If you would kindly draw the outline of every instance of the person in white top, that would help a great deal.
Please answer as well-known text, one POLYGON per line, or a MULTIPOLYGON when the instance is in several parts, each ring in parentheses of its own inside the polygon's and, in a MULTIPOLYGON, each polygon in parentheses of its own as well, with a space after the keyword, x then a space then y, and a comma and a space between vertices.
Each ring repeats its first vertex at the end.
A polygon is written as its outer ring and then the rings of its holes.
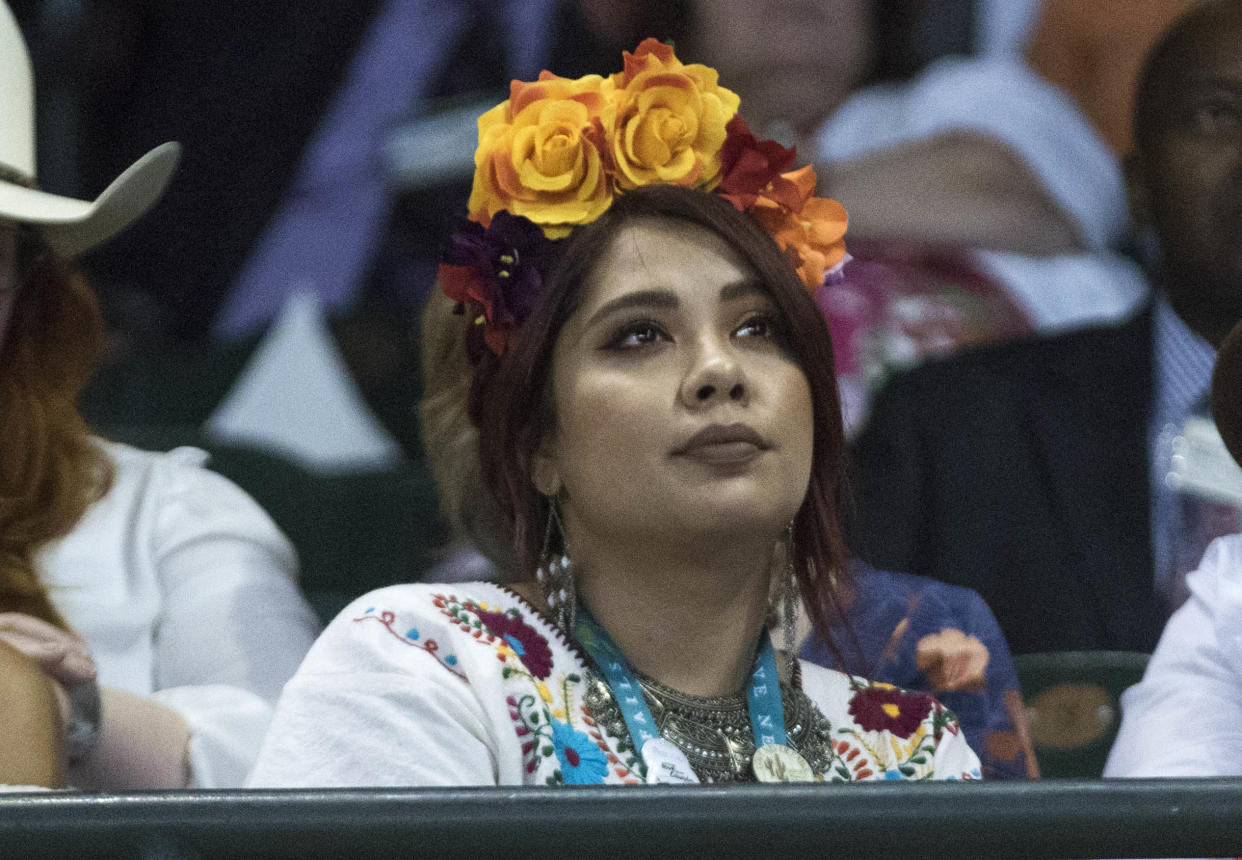
POLYGON ((179 147, 168 143, 147 154, 91 203, 48 194, 35 186, 33 89, 26 47, 9 8, 0 3, 0 407, 0 773, 0 785, 105 789, 239 786, 257 751, 281 685, 292 674, 316 633, 316 620, 296 588, 296 557, 288 541, 254 502, 231 483, 201 467, 206 455, 189 449, 155 455, 91 437, 75 407, 76 396, 92 371, 102 339, 102 324, 92 292, 69 260, 122 229, 157 201, 177 164, 179 147))
MULTIPOLYGON (((1242 776, 1242 533, 1217 538, 1208 546, 1197 569, 1185 579, 1190 596, 1169 620, 1141 681, 1122 695, 1123 720, 1105 768, 1105 777, 1242 776)), ((1236 461, 1242 464, 1242 326, 1239 322, 1223 340, 1217 356, 1212 382, 1212 413, 1223 441, 1236 461)))
POLYGON ((439 283, 462 313, 437 305, 427 311, 458 334, 459 360, 475 365, 464 404, 479 432, 477 450, 483 481, 511 525, 516 584, 399 585, 360 597, 330 624, 284 691, 250 786, 500 785, 974 778, 980 768, 953 715, 931 697, 805 664, 793 652, 799 597, 821 631, 837 617, 849 572, 839 521, 844 443, 829 334, 811 296, 844 260, 845 212, 835 201, 814 197, 813 170, 788 171, 794 153, 753 137, 737 115, 738 100, 705 65, 682 65, 670 47, 649 39, 624 57, 623 73, 513 83, 511 99, 482 115, 470 220, 455 235, 439 283), (783 654, 772 645, 768 619, 779 619, 783 654))

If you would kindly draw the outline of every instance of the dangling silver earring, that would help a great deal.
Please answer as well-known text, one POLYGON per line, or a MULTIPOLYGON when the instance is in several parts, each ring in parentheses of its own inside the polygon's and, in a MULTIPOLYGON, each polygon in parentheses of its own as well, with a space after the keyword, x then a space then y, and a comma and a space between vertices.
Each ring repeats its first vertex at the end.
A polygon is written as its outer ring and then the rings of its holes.
POLYGON ((792 683, 796 657, 795 650, 796 625, 799 607, 798 600, 798 586, 795 572, 794 557, 793 524, 792 521, 785 529, 785 566, 783 588, 782 622, 784 638, 784 647, 787 664, 787 676, 792 683))
POLYGON ((572 561, 569 556, 564 530, 559 513, 559 506, 555 497, 549 497, 549 506, 544 539, 540 555, 540 563, 536 571, 536 579, 540 586, 546 603, 557 627, 567 639, 572 638, 576 617, 577 600, 572 561), (554 527, 559 534, 563 552, 559 555, 552 552, 552 537, 554 527))

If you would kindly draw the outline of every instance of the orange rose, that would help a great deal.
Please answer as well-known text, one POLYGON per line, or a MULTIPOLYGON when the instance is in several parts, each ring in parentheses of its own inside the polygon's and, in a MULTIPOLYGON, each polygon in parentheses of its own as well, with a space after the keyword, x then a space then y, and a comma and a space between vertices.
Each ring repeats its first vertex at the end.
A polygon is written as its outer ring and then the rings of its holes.
POLYGON ((673 184, 713 190, 721 180, 721 149, 726 137, 726 124, 736 115, 740 99, 735 93, 718 85, 716 71, 700 64, 684 65, 676 58, 671 47, 650 38, 641 43, 633 54, 624 54, 624 71, 611 77, 612 88, 602 113, 603 125, 609 141, 618 185, 623 190, 654 184, 673 184))
POLYGON ((784 174, 759 193, 758 199, 748 210, 765 228, 790 259, 807 289, 813 292, 823 283, 826 273, 845 259, 846 251, 844 237, 848 224, 848 216, 842 205, 833 199, 812 197, 817 178, 812 167, 808 165, 798 170, 784 174))
POLYGON ((599 120, 604 80, 596 74, 572 81, 544 71, 537 82, 512 82, 510 98, 479 118, 479 144, 475 156, 476 171, 468 206, 471 218, 487 227, 495 214, 502 210, 525 217, 538 224, 549 239, 563 238, 576 226, 593 221, 608 208, 613 198, 612 182, 604 167, 602 130, 599 120))

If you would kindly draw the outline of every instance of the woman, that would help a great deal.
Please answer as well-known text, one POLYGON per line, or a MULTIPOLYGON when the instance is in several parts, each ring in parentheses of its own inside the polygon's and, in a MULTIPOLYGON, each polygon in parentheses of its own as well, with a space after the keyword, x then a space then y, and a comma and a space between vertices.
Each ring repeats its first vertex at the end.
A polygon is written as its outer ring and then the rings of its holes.
POLYGON ((178 148, 170 143, 147 154, 91 204, 45 193, 35 188, 33 90, 25 47, 9 8, 0 5, 0 203, 0 489, 0 784, 111 789, 237 786, 251 765, 280 686, 292 673, 316 631, 313 617, 296 590, 293 549, 261 510, 235 486, 201 467, 205 455, 190 449, 153 455, 90 436, 74 404, 95 363, 103 331, 94 295, 68 260, 122 229, 157 201, 176 165, 178 148))
POLYGON ((518 584, 402 585, 367 594, 335 619, 285 690, 251 785, 561 784, 977 776, 978 761, 960 736, 955 719, 934 700, 801 663, 773 648, 766 628, 774 599, 790 633, 799 591, 814 622, 825 630, 836 616, 847 568, 836 516, 843 442, 828 335, 807 290, 843 258, 844 213, 835 203, 809 196, 815 179, 808 169, 785 174, 793 153, 753 138, 736 116, 737 100, 704 66, 682 66, 667 47, 648 39, 613 77, 515 83, 510 100, 482 117, 471 221, 456 237, 440 282, 465 313, 457 317, 476 367, 467 405, 477 426, 484 480, 510 522, 518 584))

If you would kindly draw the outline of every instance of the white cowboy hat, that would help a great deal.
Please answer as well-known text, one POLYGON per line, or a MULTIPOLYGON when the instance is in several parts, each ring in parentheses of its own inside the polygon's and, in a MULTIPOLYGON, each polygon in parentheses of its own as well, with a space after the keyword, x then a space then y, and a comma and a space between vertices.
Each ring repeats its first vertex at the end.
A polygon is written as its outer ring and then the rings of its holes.
POLYGON ((150 151, 115 179, 92 203, 33 189, 36 175, 33 72, 28 53, 16 21, 6 3, 0 1, 0 218, 35 225, 56 254, 66 258, 73 257, 110 238, 146 212, 162 195, 180 159, 180 145, 168 142, 150 151))

